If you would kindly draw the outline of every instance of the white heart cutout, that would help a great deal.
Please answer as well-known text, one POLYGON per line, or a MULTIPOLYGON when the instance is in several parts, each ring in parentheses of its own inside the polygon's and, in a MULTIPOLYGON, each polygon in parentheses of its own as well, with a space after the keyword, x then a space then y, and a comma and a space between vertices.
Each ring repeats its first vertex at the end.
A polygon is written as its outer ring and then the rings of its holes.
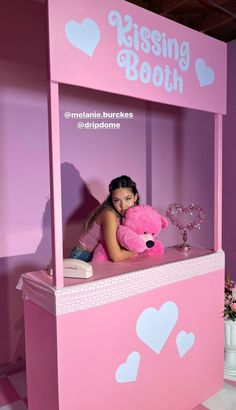
POLYGON ((140 355, 138 352, 134 351, 135 352, 130 353, 126 360, 126 362, 121 364, 117 369, 115 374, 115 378, 118 383, 123 383, 132 382, 136 381, 137 378, 140 361, 140 355))
POLYGON ((180 331, 177 336, 176 339, 176 343, 179 354, 181 358, 192 348, 195 342, 195 335, 192 333, 188 333, 185 331, 180 331))
POLYGON ((160 353, 172 331, 177 321, 178 317, 178 307, 173 301, 169 301, 164 303, 159 310, 152 308, 148 308, 143 311, 138 318, 136 325, 136 332, 139 338, 152 350, 156 353, 160 353))
POLYGON ((65 25, 65 30, 66 36, 69 42, 75 47, 79 49, 86 54, 91 57, 93 54, 100 40, 100 32, 99 28, 97 24, 94 20, 87 18, 82 21, 82 23, 77 22, 72 20, 68 21, 65 25))
POLYGON ((213 83, 215 78, 214 71, 211 67, 206 65, 205 61, 201 58, 197 58, 195 62, 195 70, 201 88, 202 87, 207 86, 212 84, 213 83))

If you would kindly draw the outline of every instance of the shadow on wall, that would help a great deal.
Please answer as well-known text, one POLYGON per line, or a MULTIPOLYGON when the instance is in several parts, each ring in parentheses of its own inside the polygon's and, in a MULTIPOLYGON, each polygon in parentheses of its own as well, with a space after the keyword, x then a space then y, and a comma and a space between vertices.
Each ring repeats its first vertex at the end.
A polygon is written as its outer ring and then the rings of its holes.
MULTIPOLYGON (((0 366, 6 366, 10 364, 20 363, 25 358, 24 343, 24 331, 23 310, 22 297, 21 292, 16 290, 16 286, 22 273, 39 270, 45 267, 50 263, 51 257, 51 231, 50 222, 51 220, 50 213, 51 200, 47 200, 42 221, 42 238, 35 253, 26 255, 16 256, 0 259, 0 333, 5 336, 0 338, 0 366), (16 310, 18 319, 15 322, 16 310)), ((62 187, 62 198, 64 241, 64 254, 67 258, 71 248, 75 245, 77 241, 84 223, 90 212, 100 204, 91 194, 77 169, 71 164, 67 163, 63 163, 61 167, 62 187)))
MULTIPOLYGON (((77 243, 85 221, 90 213, 100 204, 92 195, 80 175, 79 171, 71 163, 62 163, 61 168, 62 196, 62 212, 63 234, 63 249, 64 257, 68 257, 71 250, 77 243)), ((42 230, 43 228, 42 238, 38 246, 36 253, 36 259, 39 261, 44 261, 43 267, 51 263, 51 200, 48 200, 46 204, 42 222, 42 230)))
MULTIPOLYGON (((99 204, 98 200, 91 194, 87 186, 81 177, 79 172, 72 164, 64 163, 61 168, 62 174, 62 203, 63 225, 63 245, 64 257, 68 257, 71 249, 78 243, 78 239, 83 228, 84 223, 89 215, 99 204)), ((93 181, 93 185, 96 185, 96 181, 93 181)))

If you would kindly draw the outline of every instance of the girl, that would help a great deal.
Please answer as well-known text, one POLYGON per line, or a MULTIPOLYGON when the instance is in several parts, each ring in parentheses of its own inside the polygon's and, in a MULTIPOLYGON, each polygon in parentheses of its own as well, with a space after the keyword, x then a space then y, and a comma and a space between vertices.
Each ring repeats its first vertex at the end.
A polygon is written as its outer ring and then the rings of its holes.
POLYGON ((123 175, 114 179, 113 179, 109 185, 109 195, 105 201, 93 212, 86 222, 84 231, 79 239, 78 246, 74 247, 71 252, 70 258, 79 259, 89 262, 92 258, 93 252, 98 243, 102 242, 105 246, 110 259, 115 262, 124 260, 136 254, 135 253, 121 248, 117 241, 116 234, 117 228, 122 217, 127 209, 131 207, 139 204, 139 195, 134 181, 130 177, 123 175))

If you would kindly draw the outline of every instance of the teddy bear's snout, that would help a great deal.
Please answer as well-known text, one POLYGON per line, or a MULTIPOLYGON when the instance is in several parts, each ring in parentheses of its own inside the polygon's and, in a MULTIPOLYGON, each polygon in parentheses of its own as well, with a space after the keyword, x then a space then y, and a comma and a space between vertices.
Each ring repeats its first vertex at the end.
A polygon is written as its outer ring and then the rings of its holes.
POLYGON ((148 233, 143 233, 145 234, 140 235, 144 241, 145 244, 147 248, 152 248, 155 244, 153 235, 148 233))
POLYGON ((147 248, 150 248, 154 246, 154 241, 153 240, 150 240, 146 241, 146 244, 147 248))

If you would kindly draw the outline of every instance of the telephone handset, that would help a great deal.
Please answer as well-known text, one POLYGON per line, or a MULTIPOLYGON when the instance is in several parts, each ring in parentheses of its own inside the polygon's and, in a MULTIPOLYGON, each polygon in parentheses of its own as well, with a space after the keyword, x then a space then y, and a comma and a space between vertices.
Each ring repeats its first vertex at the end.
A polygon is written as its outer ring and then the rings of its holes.
POLYGON ((68 258, 63 260, 64 272, 64 277, 87 279, 93 276, 93 272, 92 265, 89 263, 82 260, 70 258, 68 258))

